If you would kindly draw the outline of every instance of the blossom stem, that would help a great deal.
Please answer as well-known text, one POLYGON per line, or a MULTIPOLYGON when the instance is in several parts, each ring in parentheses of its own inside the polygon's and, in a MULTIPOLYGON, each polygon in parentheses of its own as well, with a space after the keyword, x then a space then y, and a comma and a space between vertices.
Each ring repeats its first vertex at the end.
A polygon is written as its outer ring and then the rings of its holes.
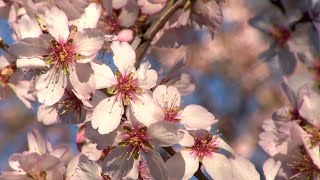
MULTIPOLYGON (((202 180, 210 180, 202 173, 201 168, 202 163, 200 161, 199 163, 199 167, 195 174, 194 175, 197 179, 202 180)), ((171 156, 172 156, 176 153, 174 149, 170 146, 168 147, 163 147, 163 149, 167 151, 170 155, 171 156)))
POLYGON ((163 27, 167 21, 176 11, 184 6, 186 0, 179 0, 173 1, 168 2, 166 6, 162 12, 156 20, 155 20, 144 34, 142 37, 142 40, 140 44, 136 50, 136 65, 135 63, 136 68, 139 67, 141 61, 143 57, 147 51, 152 41, 155 36, 159 31, 159 30, 163 28, 163 27))

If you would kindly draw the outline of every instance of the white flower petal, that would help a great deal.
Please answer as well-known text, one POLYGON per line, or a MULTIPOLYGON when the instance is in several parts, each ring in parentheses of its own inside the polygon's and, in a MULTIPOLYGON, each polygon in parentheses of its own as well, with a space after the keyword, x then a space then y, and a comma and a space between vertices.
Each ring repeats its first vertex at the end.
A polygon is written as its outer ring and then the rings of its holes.
POLYGON ((96 29, 85 29, 81 31, 80 31, 75 35, 73 43, 75 47, 75 51, 79 54, 81 55, 81 59, 76 62, 82 63, 86 63, 91 61, 96 55, 101 48, 104 42, 104 38, 105 39, 103 34, 100 30, 96 29))
POLYGON ((147 129, 147 133, 150 138, 151 142, 155 145, 164 147, 171 146, 178 143, 183 137, 184 133, 182 130, 180 130, 177 124, 168 122, 166 121, 159 121, 161 122, 152 123, 147 129))
POLYGON ((97 147, 97 144, 95 144, 88 142, 83 145, 81 149, 81 153, 82 153, 87 156, 89 160, 98 161, 100 158, 102 154, 102 150, 99 150, 95 147, 97 147))
POLYGON ((188 150, 181 150, 183 151, 177 153, 169 159, 167 160, 165 164, 168 170, 170 180, 187 180, 191 178, 197 170, 199 166, 199 161, 195 158, 191 157, 190 153, 192 152, 188 150))
POLYGON ((181 123, 190 128, 198 128, 198 129, 202 128, 206 128, 217 122, 217 121, 212 113, 208 112, 208 110, 201 106, 192 104, 193 105, 189 105, 183 109, 181 113, 181 114, 177 117, 181 119, 181 123))
POLYGON ((205 156, 202 161, 203 164, 207 172, 210 176, 216 180, 221 180, 232 179, 232 168, 228 158, 221 154, 215 153, 214 153, 210 156, 205 156))
POLYGON ((45 61, 44 63, 43 59, 37 58, 18 58, 16 62, 17 68, 29 68, 33 69, 33 68, 37 69, 41 68, 45 68, 46 66, 45 61))
POLYGON ((227 171, 230 172, 232 172, 233 179, 242 180, 260 180, 260 176, 255 167, 250 161, 243 157, 239 155, 235 157, 235 159, 230 158, 231 168, 232 168, 231 171, 227 171))
POLYGON ((109 87, 117 83, 117 82, 111 69, 111 68, 102 62, 97 60, 95 60, 91 62, 91 66, 94 72, 94 76, 96 84, 96 89, 101 89, 109 87))
POLYGON ((126 42, 113 41, 111 45, 111 48, 113 52, 113 60, 115 65, 121 73, 123 75, 130 73, 136 61, 136 56, 135 52, 131 46, 126 42))
POLYGON ((162 109, 156 105, 153 101, 151 96, 148 94, 143 94, 139 96, 137 96, 138 100, 131 102, 131 105, 132 111, 137 120, 147 126, 148 126, 152 123, 163 120, 164 115, 162 109))
POLYGON ((39 154, 43 154, 47 151, 47 147, 46 143, 47 143, 45 139, 43 137, 39 132, 39 131, 35 129, 33 130, 27 134, 28 143, 29 151, 30 152, 35 152, 39 154))
POLYGON ((190 135, 189 131, 183 130, 184 131, 184 135, 183 137, 179 142, 180 145, 184 147, 192 147, 194 145, 195 141, 194 137, 190 135))
POLYGON ((279 161, 276 162, 273 158, 269 158, 263 165, 263 170, 266 180, 274 180, 277 175, 279 171, 281 166, 281 162, 279 161))
POLYGON ((218 147, 223 149, 233 154, 234 156, 236 153, 224 140, 220 137, 217 138, 218 143, 218 147))
POLYGON ((37 117, 38 121, 44 123, 42 124, 49 125, 54 124, 60 122, 58 115, 58 113, 56 107, 52 106, 40 105, 37 112, 37 117))
POLYGON ((65 42, 67 39, 69 35, 68 19, 65 13, 61 10, 56 7, 52 7, 51 9, 45 12, 45 17, 44 15, 45 23, 46 27, 51 35, 59 42, 65 42))
POLYGON ((168 176, 168 172, 165 166, 165 164, 162 158, 158 152, 156 151, 151 150, 146 152, 145 153, 146 162, 150 171, 150 174, 155 178, 163 180, 169 180, 168 176))
POLYGON ((68 165, 67 169, 66 174, 68 180, 84 180, 95 179, 93 180, 103 179, 101 176, 102 171, 101 168, 97 163, 93 161, 88 159, 85 155, 80 154, 71 159, 71 160, 68 165))
POLYGON ((124 112, 122 104, 120 101, 117 101, 115 96, 113 96, 108 98, 101 101, 96 107, 93 112, 92 116, 92 120, 91 120, 93 129, 97 129, 98 127, 98 132, 101 134, 106 134, 112 131, 117 128, 120 123, 123 112, 124 112))
POLYGON ((51 106, 59 101, 63 95, 67 84, 67 78, 63 71, 56 72, 56 69, 52 69, 48 70, 46 73, 41 75, 36 84, 36 86, 38 101, 48 106, 51 106))
POLYGON ((42 33, 42 32, 39 26, 37 21, 33 18, 31 18, 26 14, 22 16, 21 19, 18 20, 17 27, 17 33, 20 39, 23 39, 29 37, 37 37, 41 35, 42 33))
POLYGON ((139 81, 139 87, 143 89, 149 89, 153 88, 156 84, 157 83, 158 75, 156 71, 151 69, 151 64, 149 62, 145 62, 141 64, 139 68, 135 74, 139 81))
POLYGON ((103 170, 103 173, 107 175, 110 175, 111 179, 121 179, 127 175, 131 170, 133 166, 134 160, 130 155, 127 150, 127 147, 117 147, 111 151, 107 156, 104 161, 102 166, 103 170))
POLYGON ((89 28, 96 28, 97 24, 101 14, 101 9, 102 11, 101 5, 95 3, 91 3, 88 7, 85 8, 84 14, 80 17, 77 28, 81 31, 82 29, 89 28))
POLYGON ((180 107, 181 99, 181 97, 179 91, 173 86, 160 85, 154 90, 153 95, 153 100, 159 105, 163 108, 169 108, 180 107))
POLYGON ((71 83, 76 92, 80 95, 85 99, 89 99, 91 98, 91 94, 95 91, 95 81, 92 68, 91 67, 90 63, 83 64, 79 63, 75 63, 75 65, 74 66, 70 68, 69 73, 70 71, 69 78, 71 83))

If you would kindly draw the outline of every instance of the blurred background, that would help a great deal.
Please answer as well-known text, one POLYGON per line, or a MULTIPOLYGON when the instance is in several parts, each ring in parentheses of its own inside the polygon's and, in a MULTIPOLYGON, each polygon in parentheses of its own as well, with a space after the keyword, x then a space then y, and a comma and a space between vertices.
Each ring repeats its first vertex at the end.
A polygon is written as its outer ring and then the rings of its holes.
MULTIPOLYGON (((260 32, 248 25, 248 19, 266 10, 276 8, 267 1, 245 0, 226 0, 223 6, 224 21, 221 30, 216 35, 212 43, 211 38, 205 31, 197 33, 193 43, 187 46, 182 46, 177 51, 182 49, 186 50, 186 66, 185 71, 191 75, 196 86, 195 91, 190 95, 184 97, 183 105, 187 105, 193 103, 202 105, 214 114, 216 118, 220 120, 214 130, 219 129, 219 134, 239 153, 250 159, 255 164, 257 171, 262 172, 262 164, 268 157, 257 144, 259 134, 261 130, 261 122, 265 119, 271 117, 272 113, 285 102, 285 97, 281 90, 280 84, 281 80, 277 67, 273 63, 266 64, 256 57, 270 46, 260 32)), ((56 146, 69 145, 76 152, 75 138, 77 127, 71 125, 67 126, 62 124, 45 126, 37 122, 36 115, 37 104, 34 104, 34 110, 28 110, 13 94, 4 101, 0 101, 0 171, 8 168, 8 159, 11 154, 27 150, 27 142, 26 133, 34 127, 38 128, 47 135, 56 146)), ((148 57, 153 64, 153 68, 158 70, 170 66, 170 62, 164 61, 159 49, 153 49, 148 57)), ((12 43, 11 33, 6 20, 0 20, 0 35, 8 44, 12 43)), ((110 63, 107 58, 106 63, 110 63)))

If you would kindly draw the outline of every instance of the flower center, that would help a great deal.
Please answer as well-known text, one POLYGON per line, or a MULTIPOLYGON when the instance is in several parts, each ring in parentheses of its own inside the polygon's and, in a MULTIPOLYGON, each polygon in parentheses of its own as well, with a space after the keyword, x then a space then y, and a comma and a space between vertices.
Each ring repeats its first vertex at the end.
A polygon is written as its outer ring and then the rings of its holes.
POLYGON ((59 117, 63 120, 65 120, 68 122, 73 122, 77 124, 83 122, 86 116, 86 113, 84 109, 84 106, 81 100, 80 100, 71 92, 67 90, 64 92, 66 93, 61 101, 58 102, 58 113, 59 117))
POLYGON ((26 176, 31 179, 34 180, 46 180, 46 172, 44 171, 39 172, 38 174, 27 172, 26 176))
POLYGON ((277 44, 282 46, 286 44, 286 42, 290 39, 291 35, 290 30, 285 27, 278 25, 274 25, 273 28, 270 33, 269 33, 272 38, 277 42, 277 44))
POLYGON ((124 140, 122 140, 119 144, 119 146, 124 147, 128 147, 128 151, 130 154, 130 156, 133 155, 134 159, 138 159, 139 155, 141 151, 147 151, 151 149, 154 149, 154 147, 148 142, 149 138, 146 133, 147 128, 146 126, 139 128, 141 127, 136 128, 132 128, 128 126, 123 126, 124 133, 123 134, 124 140))
POLYGON ((209 156, 213 154, 211 153, 214 152, 218 150, 217 143, 218 145, 217 139, 218 137, 206 131, 207 132, 203 132, 197 133, 196 137, 194 137, 195 139, 195 143, 191 148, 191 154, 195 156, 195 158, 198 157, 201 162, 205 156, 209 156))
POLYGON ((137 94, 142 92, 142 90, 138 85, 138 79, 136 78, 134 78, 134 73, 130 72, 132 73, 123 76, 118 70, 116 72, 117 84, 112 86, 108 88, 108 92, 109 94, 116 95, 116 100, 123 100, 124 105, 129 105, 130 103, 130 101, 134 101, 138 99, 137 94))
POLYGON ((50 53, 48 57, 45 59, 45 63, 49 65, 54 64, 54 67, 57 68, 62 69, 66 75, 67 74, 69 73, 69 65, 71 65, 75 62, 73 61, 79 60, 81 56, 75 52, 75 49, 73 45, 73 39, 69 39, 66 43, 62 42, 60 42, 60 43, 55 40, 51 40, 50 43, 50 50, 49 48, 50 53))
POLYGON ((288 164, 292 169, 292 170, 295 175, 294 175, 289 179, 304 179, 304 177, 307 177, 307 179, 317 179, 318 176, 319 178, 320 173, 320 169, 314 164, 312 160, 307 154, 305 150, 303 149, 304 150, 300 150, 301 158, 292 162, 292 164, 288 164))
POLYGON ((309 124, 305 126, 304 125, 304 130, 309 134, 311 135, 310 140, 310 144, 311 142, 312 147, 309 148, 311 148, 315 146, 320 145, 320 131, 315 127, 309 124))
POLYGON ((172 108, 164 108, 163 111, 165 115, 164 119, 167 121, 172 122, 176 122, 174 123, 180 122, 180 118, 179 120, 177 117, 179 114, 180 108, 176 106, 172 108))
POLYGON ((118 10, 113 10, 112 14, 111 15, 107 15, 105 18, 105 29, 108 34, 112 34, 115 35, 120 32, 120 26, 118 22, 118 16, 120 13, 120 11, 118 10))
POLYGON ((10 65, 6 67, 1 70, 0 68, 0 85, 1 87, 5 87, 14 73, 14 72, 16 69, 15 65, 10 65))

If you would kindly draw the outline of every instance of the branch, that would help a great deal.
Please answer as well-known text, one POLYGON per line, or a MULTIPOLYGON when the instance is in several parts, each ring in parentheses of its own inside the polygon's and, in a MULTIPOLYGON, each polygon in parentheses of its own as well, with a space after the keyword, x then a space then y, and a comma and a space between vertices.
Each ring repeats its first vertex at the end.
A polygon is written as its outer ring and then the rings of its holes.
POLYGON ((138 67, 143 57, 147 51, 152 41, 155 36, 163 27, 169 18, 179 9, 183 7, 186 1, 187 0, 178 0, 176 1, 170 1, 166 6, 162 12, 156 20, 155 20, 144 34, 142 37, 142 39, 141 43, 136 50, 136 65, 135 63, 136 68, 138 67))
MULTIPOLYGON (((201 168, 202 163, 200 161, 199 163, 199 167, 195 174, 194 175, 197 179, 202 180, 210 180, 202 173, 201 168)), ((174 149, 170 146, 168 147, 163 147, 163 149, 167 151, 170 155, 171 156, 172 156, 176 153, 174 149)))

